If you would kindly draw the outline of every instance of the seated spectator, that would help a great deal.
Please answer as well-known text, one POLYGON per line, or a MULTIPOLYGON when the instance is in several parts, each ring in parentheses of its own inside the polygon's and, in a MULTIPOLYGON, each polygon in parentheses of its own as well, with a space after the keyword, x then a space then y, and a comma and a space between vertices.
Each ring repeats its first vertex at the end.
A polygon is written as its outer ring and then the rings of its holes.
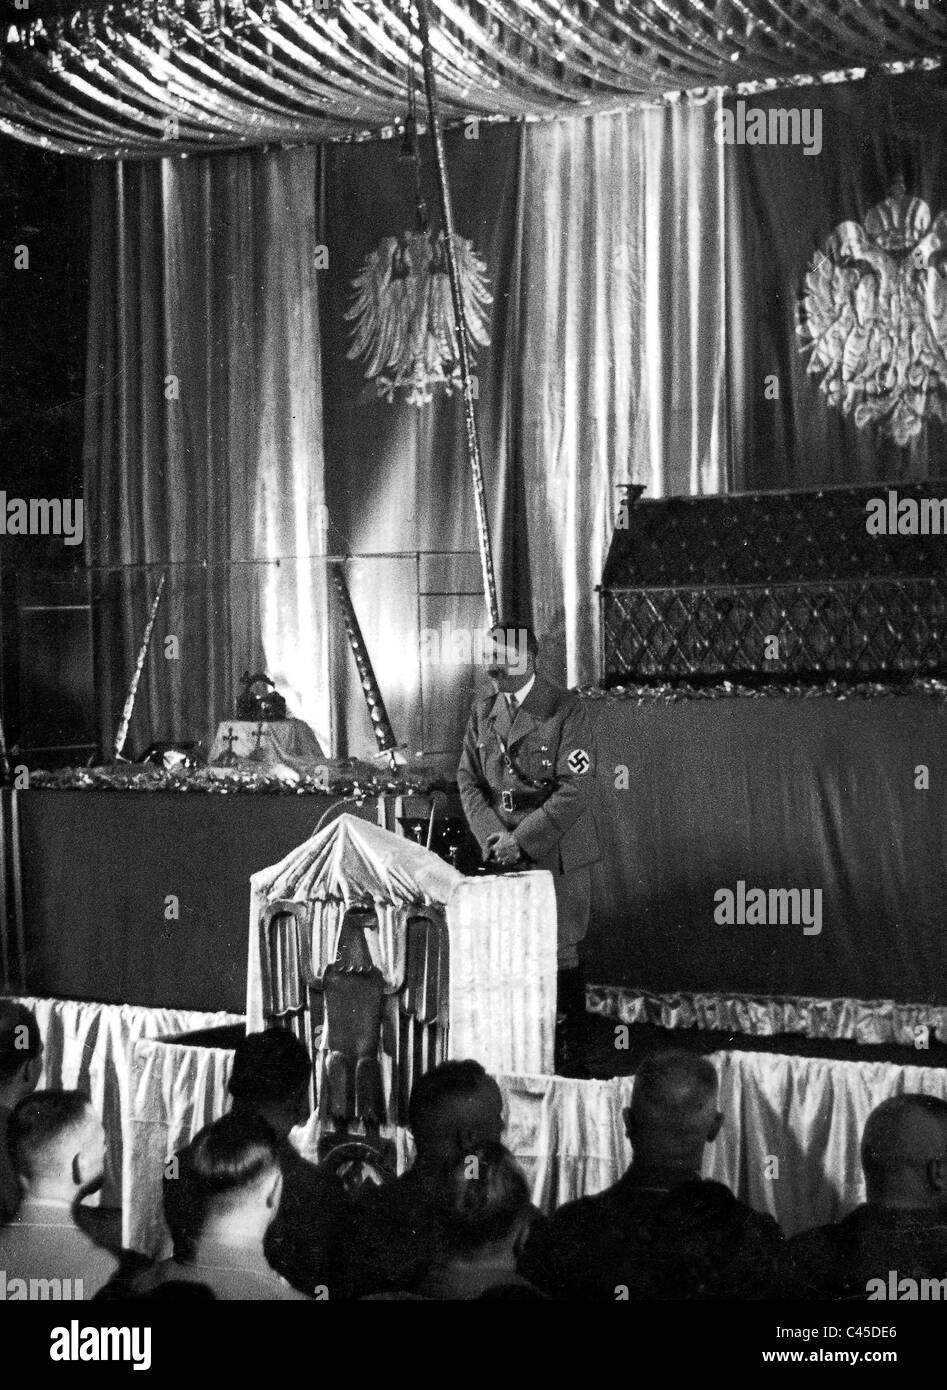
POLYGON ((278 1213, 282 1184, 277 1141, 269 1125, 257 1116, 229 1114, 204 1128, 178 1156, 178 1177, 167 1179, 165 1190, 180 1193, 168 1218, 176 1239, 175 1257, 158 1264, 135 1281, 135 1295, 141 1297, 153 1295, 162 1284, 188 1281, 205 1286, 220 1300, 303 1300, 306 1296, 285 1283, 268 1265, 263 1248, 266 1231, 278 1213))
POLYGON ((35 1091, 41 1071, 43 1046, 37 1022, 32 1012, 22 1004, 9 999, 0 999, 0 1223, 9 1221, 18 1208, 21 1196, 20 1183, 9 1156, 7 1133, 11 1112, 20 1100, 35 1091))
POLYGON ((264 1249, 269 1265, 298 1290, 311 1295, 318 1286, 329 1286, 331 1251, 338 1234, 339 1224, 350 1205, 340 1181, 304 1159, 289 1139, 290 1130, 307 1119, 311 1061, 302 1043, 289 1030, 275 1029, 245 1036, 237 1045, 229 1087, 233 1100, 233 1115, 258 1115, 268 1122, 277 1137, 277 1151, 283 1178, 282 1194, 276 1218, 265 1233, 264 1249))
POLYGON ((503 1107, 499 1087, 478 1062, 451 1060, 432 1069, 417 1079, 410 1098, 408 1120, 416 1148, 415 1164, 392 1184, 365 1189, 358 1199, 339 1252, 338 1278, 344 1296, 359 1297, 371 1294, 415 1291, 441 1252, 442 1242, 437 1203, 439 1184, 457 1162, 486 1142, 499 1142, 503 1128, 503 1107))
POLYGON ((860 1147, 868 1200, 839 1222, 810 1230, 786 1242, 786 1295, 803 1298, 867 1298, 869 1280, 882 1279, 887 1289, 892 1270, 896 1279, 942 1279, 947 1277, 947 1101, 933 1096, 908 1093, 884 1101, 869 1115, 860 1147))
POLYGON ((517 1271, 517 1259, 531 1223, 533 1209, 526 1180, 512 1156, 500 1143, 484 1143, 458 1161, 439 1184, 438 1199, 444 1244, 442 1256, 421 1282, 419 1291, 424 1297, 442 1300, 474 1300, 490 1290, 492 1297, 505 1297, 515 1288, 517 1297, 543 1297, 517 1271))
POLYGON ((673 1186, 664 1198, 650 1231, 649 1259, 642 1261, 643 1282, 629 1289, 629 1298, 679 1300, 741 1300, 770 1297, 778 1293, 778 1257, 782 1246, 774 1221, 760 1216, 737 1199, 727 1186, 715 1181, 697 1179, 673 1186))
POLYGON ((16 1217, 0 1229, 0 1266, 6 1273, 8 1288, 12 1278, 51 1280, 69 1282, 70 1294, 62 1292, 62 1297, 91 1298, 119 1272, 119 1259, 99 1246, 76 1224, 75 1211, 82 1199, 102 1186, 106 1148, 104 1130, 87 1097, 76 1091, 37 1091, 21 1100, 10 1117, 8 1139, 11 1156, 24 1192, 16 1217))
MULTIPOLYGON (((699 1184, 705 1145, 715 1139, 723 1120, 717 1109, 717 1079, 713 1066, 705 1059, 679 1051, 646 1058, 637 1074, 631 1105, 624 1112, 626 1132, 633 1149, 633 1161, 624 1176, 605 1192, 565 1204, 546 1225, 531 1232, 519 1265, 520 1273, 549 1295, 570 1300, 605 1300, 665 1297, 671 1271, 685 1266, 685 1246, 695 1247, 696 1229, 705 1224, 712 1232, 719 1224, 719 1212, 714 1216, 714 1193, 709 1193, 703 1207, 690 1205, 683 1223, 668 1206, 669 1195, 684 1184, 699 1184)), ((728 1269, 739 1268, 738 1254, 746 1241, 750 1251, 767 1251, 765 1265, 750 1272, 748 1283, 733 1288, 730 1297, 766 1296, 780 1236, 773 1218, 756 1214, 733 1198, 730 1231, 739 1249, 725 1252, 728 1269)), ((712 1266, 725 1255, 708 1238, 702 1244, 712 1266)), ((701 1296, 691 1282, 672 1296, 701 1296)), ((713 1267, 701 1275, 706 1285, 716 1276, 713 1267)))

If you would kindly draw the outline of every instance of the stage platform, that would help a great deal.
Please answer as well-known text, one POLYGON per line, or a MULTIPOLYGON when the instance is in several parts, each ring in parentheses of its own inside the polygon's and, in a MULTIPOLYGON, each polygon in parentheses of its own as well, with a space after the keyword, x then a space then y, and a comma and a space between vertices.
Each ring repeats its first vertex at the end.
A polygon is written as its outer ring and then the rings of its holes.
MULTIPOLYGON (((312 834, 319 820, 338 797, 287 795, 32 789, 18 794, 27 964, 27 989, 32 993, 121 1004, 201 1010, 245 1011, 249 875, 277 862, 312 834)), ((376 819, 375 799, 363 806, 360 814, 376 819)))
MULTIPOLYGON (((609 694, 589 698, 599 741, 596 813, 603 855, 593 874, 593 920, 586 946, 587 976, 609 1016, 640 1021, 642 997, 664 997, 660 1022, 743 1032, 779 1032, 768 1006, 740 1002, 781 998, 796 1015, 791 1031, 864 1041, 906 1042, 916 1025, 947 1042, 947 785, 942 749, 947 748, 947 701, 938 693, 883 690, 870 695, 781 693, 687 698, 609 694), (819 890, 822 930, 809 935, 798 925, 717 925, 715 893, 743 882, 749 888, 819 890), (870 1019, 893 1013, 892 1028, 871 1038, 863 1001, 870 1019), (715 1000, 712 1008, 675 1008, 681 997, 715 1000), (838 1002, 835 1022, 826 1026, 826 1000, 838 1002)), ((25 991, 67 998, 203 1010, 244 1010, 249 875, 278 860, 308 837, 336 798, 324 795, 34 789, 17 792, 27 964, 25 991)), ((393 826, 394 797, 368 798, 356 814, 393 826)))
MULTIPOLYGON (((940 693, 868 689, 867 693, 813 694, 792 691, 690 698, 606 696, 590 700, 598 737, 598 821, 603 857, 594 874, 593 924, 585 947, 589 981, 625 988, 629 1000, 639 992, 901 1002, 930 1006, 947 1004, 947 779, 942 751, 947 745, 947 702, 940 693), (801 925, 717 925, 715 892, 749 888, 820 890, 821 932, 807 935, 801 925)), ((745 1010, 738 1026, 754 1030, 752 1010, 745 1010)), ((943 1028, 944 1012, 934 1009, 930 1022, 943 1028)))

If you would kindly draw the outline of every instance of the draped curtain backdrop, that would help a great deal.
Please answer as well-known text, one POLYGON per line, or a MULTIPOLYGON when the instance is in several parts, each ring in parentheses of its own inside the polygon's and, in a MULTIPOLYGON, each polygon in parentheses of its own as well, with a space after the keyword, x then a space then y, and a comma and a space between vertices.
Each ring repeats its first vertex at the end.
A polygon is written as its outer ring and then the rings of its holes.
MULTIPOLYGON (((477 673, 469 652, 425 648, 425 634, 480 627, 484 614, 460 398, 439 396, 426 409, 379 399, 361 364, 349 360, 351 280, 378 242, 415 224, 413 169, 393 140, 97 169, 90 344, 89 472, 92 557, 112 563, 208 559, 208 567, 174 571, 159 634, 181 633, 181 662, 168 661, 156 641, 143 688, 141 735, 207 730, 229 708, 236 674, 263 661, 298 712, 337 753, 373 753, 373 735, 337 611, 318 564, 288 560, 320 549, 352 555, 347 580, 399 741, 454 762, 477 673), (178 375, 180 400, 166 399, 168 374, 178 375)), ((792 145, 723 145, 714 137, 721 97, 524 126, 468 123, 445 137, 458 229, 487 261, 492 285, 491 342, 475 363, 477 405, 501 610, 530 617, 544 640, 544 668, 569 684, 595 681, 600 666, 597 586, 618 508, 618 483, 642 482, 650 497, 936 474, 946 432, 933 424, 907 449, 829 408, 799 349, 796 308, 810 258, 840 220, 862 219, 899 176, 938 213, 947 203, 942 130, 946 95, 931 73, 862 83, 803 87, 749 98, 755 106, 818 107, 823 124, 818 158, 792 145)), ((114 725, 157 573, 109 584, 100 620, 103 710, 114 725)), ((423 190, 438 225, 429 138, 423 137, 423 190)))
POLYGON ((323 495, 315 148, 98 167, 94 170, 85 463, 88 561, 102 567, 95 575, 101 741, 110 746, 161 571, 167 565, 168 577, 126 750, 132 754, 154 738, 210 738, 218 719, 231 714, 238 675, 265 667, 288 699, 289 707, 329 741, 324 568, 318 563, 323 495))
POLYGON ((527 505, 522 543, 532 579, 533 613, 538 631, 547 635, 546 664, 569 683, 593 681, 599 674, 599 606, 596 591, 618 508, 620 483, 641 482, 649 495, 716 492, 725 487, 724 241, 722 149, 712 141, 714 103, 637 111, 528 128, 524 142, 522 352, 519 379, 522 472, 527 505))
MULTIPOLYGON (((543 666, 554 677, 571 683, 595 680, 599 670, 598 584, 618 504, 617 483, 640 480, 650 493, 718 491, 725 483, 723 151, 713 141, 713 102, 515 128, 481 125, 476 136, 456 130, 446 140, 457 230, 472 239, 490 268, 494 296, 490 347, 479 351, 477 401, 501 611, 531 617, 544 642, 543 666)), ((416 601, 417 577, 409 561, 365 562, 350 569, 351 588, 399 737, 418 747, 457 750, 477 677, 468 662, 418 667, 418 627, 484 622, 477 561, 456 552, 476 548, 473 501, 459 398, 438 397, 426 410, 381 400, 346 355, 351 278, 380 239, 413 224, 412 174, 390 142, 327 149, 325 221, 332 273, 322 281, 327 497, 333 548, 357 552, 451 549, 432 588, 456 587, 468 596, 416 601)), ((367 717, 347 653, 340 652, 339 732, 360 753, 371 749, 367 717)), ((433 212, 437 199, 428 157, 424 188, 433 212)))

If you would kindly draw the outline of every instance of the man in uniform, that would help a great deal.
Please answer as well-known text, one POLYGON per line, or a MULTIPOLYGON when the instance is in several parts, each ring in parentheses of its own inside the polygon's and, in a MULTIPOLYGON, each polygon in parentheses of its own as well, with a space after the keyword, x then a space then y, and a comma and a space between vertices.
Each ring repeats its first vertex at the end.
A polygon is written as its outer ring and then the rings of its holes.
POLYGON ((593 736, 587 712, 576 694, 557 687, 535 670, 539 647, 532 630, 521 624, 499 623, 486 634, 485 666, 495 693, 473 705, 457 776, 465 816, 480 846, 484 862, 496 870, 542 868, 553 873, 558 915, 558 968, 557 1069, 581 1071, 578 1052, 585 1009, 578 948, 588 929, 592 865, 601 856, 590 802, 595 769, 593 736))

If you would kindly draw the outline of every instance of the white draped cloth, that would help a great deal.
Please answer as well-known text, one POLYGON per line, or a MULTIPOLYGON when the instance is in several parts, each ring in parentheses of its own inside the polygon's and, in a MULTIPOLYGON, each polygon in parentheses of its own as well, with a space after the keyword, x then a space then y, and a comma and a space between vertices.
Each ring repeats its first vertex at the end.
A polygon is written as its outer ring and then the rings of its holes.
MULTIPOLYGON (((167 1237, 161 1214, 161 1175, 166 1158, 230 1106, 226 1088, 234 1053, 225 1049, 174 1043, 174 1035, 242 1022, 236 1015, 28 998, 21 1000, 36 1013, 45 1045, 41 1086, 86 1089, 105 1120, 110 1152, 105 1202, 123 1202, 125 1243, 149 1254, 164 1247, 167 1237)), ((947 1097, 947 1071, 937 1068, 735 1051, 711 1056, 719 1076, 723 1130, 706 1152, 704 1175, 723 1182, 754 1208, 771 1213, 788 1235, 838 1218, 865 1198, 858 1149, 867 1116, 884 1098, 908 1091, 947 1097)), ((554 1076, 505 1074, 498 1077, 506 1106, 506 1142, 527 1173, 534 1201, 545 1210, 613 1183, 631 1160, 620 1114, 631 1098, 633 1077, 588 1082, 554 1076)), ((295 1135, 302 1151, 314 1157, 319 1130, 316 1121, 295 1135)), ((400 1168, 411 1161, 411 1138, 401 1129, 394 1135, 400 1168)))
MULTIPOLYGON (((724 1183, 756 1210, 772 1214, 787 1235, 837 1219, 865 1198, 858 1151, 864 1124, 871 1110, 887 1097, 910 1090, 947 1098, 947 1070, 880 1063, 838 1061, 762 1053, 732 1052, 711 1055, 720 1079, 719 1107, 725 1117, 721 1134, 705 1151, 704 1176, 724 1183)), ((505 1141, 527 1174, 533 1201, 546 1212, 581 1195, 597 1193, 617 1180, 632 1158, 621 1115, 633 1092, 632 1076, 592 1082, 553 1076, 500 1075, 506 1118, 505 1141)), ((160 1217, 160 1178, 164 1160, 208 1121, 228 1109, 226 1087, 232 1052, 170 1045, 144 1039, 135 1045, 132 1060, 134 1114, 129 1137, 128 1242, 146 1253, 166 1247, 167 1235, 160 1217)), ((320 1128, 315 1120, 294 1136, 303 1152, 314 1158, 320 1128)), ((387 1132, 395 1142, 401 1169, 411 1160, 411 1140, 405 1130, 387 1132)))
MULTIPOLYGON (((556 906, 552 877, 547 871, 467 878, 422 846, 362 819, 344 813, 279 862, 251 877, 248 965, 247 1020, 251 1032, 265 1027, 261 961, 273 959, 262 929, 262 916, 269 902, 288 901, 312 905, 312 958, 317 974, 334 958, 343 905, 368 900, 378 905, 379 930, 366 936, 376 963, 389 984, 403 974, 406 917, 412 907, 431 905, 443 908, 450 942, 448 1048, 451 1056, 478 1058, 490 1071, 548 1072, 553 1066, 556 995, 556 906)), ((266 968, 278 974, 285 964, 280 957, 266 968)), ((285 996, 286 980, 277 982, 276 994, 285 996)))
POLYGON ((132 1044, 143 1038, 163 1038, 242 1022, 240 1015, 127 1005, 115 1005, 23 996, 20 1001, 35 1014, 44 1044, 43 1067, 38 1086, 45 1089, 78 1089, 87 1093, 104 1122, 107 1144, 106 1183, 98 1198, 104 1206, 120 1206, 123 1184, 124 1137, 129 1106, 129 1063, 132 1044))

